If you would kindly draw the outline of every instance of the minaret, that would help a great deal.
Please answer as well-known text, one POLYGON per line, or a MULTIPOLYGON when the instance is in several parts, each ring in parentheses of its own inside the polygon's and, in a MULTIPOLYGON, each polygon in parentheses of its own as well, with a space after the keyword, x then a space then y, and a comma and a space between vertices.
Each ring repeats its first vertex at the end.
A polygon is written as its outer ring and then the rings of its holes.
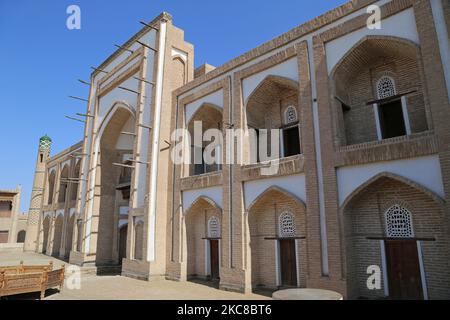
POLYGON ((24 251, 36 251, 37 249, 39 228, 39 218, 41 211, 42 199, 44 195, 44 191, 46 172, 46 162, 50 155, 50 149, 52 141, 47 135, 44 136, 39 139, 39 147, 36 162, 33 185, 30 202, 27 225, 26 238, 24 245, 24 251))

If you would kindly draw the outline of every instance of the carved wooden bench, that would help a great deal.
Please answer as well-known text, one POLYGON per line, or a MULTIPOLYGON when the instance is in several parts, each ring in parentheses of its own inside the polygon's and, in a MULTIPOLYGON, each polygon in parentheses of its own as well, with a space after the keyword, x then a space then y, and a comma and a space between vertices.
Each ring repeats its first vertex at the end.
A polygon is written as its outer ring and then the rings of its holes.
POLYGON ((50 261, 48 265, 24 265, 23 261, 22 260, 18 266, 0 266, 0 273, 11 274, 33 273, 38 273, 46 271, 52 271, 53 269, 53 262, 50 261))
POLYGON ((53 265, 41 266, 41 269, 37 268, 40 266, 28 266, 29 268, 15 269, 12 267, 8 267, 8 269, 0 268, 0 297, 35 292, 40 292, 40 299, 44 298, 46 289, 58 287, 61 292, 64 282, 64 276, 65 268, 63 265, 61 269, 55 270, 48 269, 53 265), (12 270, 18 270, 23 272, 12 273, 12 270), (25 270, 30 272, 24 272, 25 270))

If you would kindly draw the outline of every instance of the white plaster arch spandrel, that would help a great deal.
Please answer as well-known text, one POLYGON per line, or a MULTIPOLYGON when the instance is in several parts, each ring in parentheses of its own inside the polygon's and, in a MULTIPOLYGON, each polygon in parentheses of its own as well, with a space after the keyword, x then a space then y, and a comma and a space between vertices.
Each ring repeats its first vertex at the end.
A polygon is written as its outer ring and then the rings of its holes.
POLYGON ((64 209, 60 209, 56 211, 56 215, 55 215, 57 219, 59 216, 62 216, 63 218, 64 214, 64 209))
POLYGON ((339 204, 341 206, 348 201, 345 200, 354 193, 360 187, 378 175, 385 173, 392 174, 407 179, 416 184, 431 191, 441 198, 445 198, 444 190, 439 159, 438 155, 432 155, 423 157, 385 162, 372 163, 366 165, 338 168, 337 173, 339 204))
POLYGON ((47 211, 49 212, 44 212, 43 216, 45 220, 47 217, 51 218, 53 216, 54 212, 52 211, 47 211))
POLYGON ((212 188, 198 189, 194 190, 184 191, 182 197, 183 205, 182 203, 183 213, 185 213, 194 205, 196 201, 201 198, 211 200, 207 202, 210 202, 213 206, 222 210, 223 206, 222 197, 223 192, 222 187, 210 187, 212 188))
POLYGON ((118 225, 118 227, 119 229, 123 227, 124 226, 128 225, 128 220, 126 219, 120 219, 118 225))
POLYGON ((189 122, 199 108, 206 104, 209 104, 221 109, 223 109, 223 90, 218 90, 195 101, 186 105, 185 108, 185 115, 186 123, 190 123, 189 122))
POLYGON ((272 188, 278 188, 293 195, 304 203, 306 202, 306 197, 305 174, 298 174, 300 175, 295 175, 283 177, 264 179, 246 182, 244 185, 245 205, 246 211, 254 204, 258 197, 259 197, 267 191, 272 188))
MULTIPOLYGON (((126 91, 119 88, 115 88, 106 94, 100 97, 98 103, 98 111, 96 125, 96 129, 100 130, 99 129, 101 125, 107 118, 111 111, 117 103, 121 103, 127 108, 131 110, 135 114, 138 96, 135 92, 126 91)), ((126 80, 119 85, 122 87, 127 88, 135 91, 139 91, 139 80, 131 77, 126 80)), ((150 98, 146 97, 146 104, 147 105, 150 98)), ((132 76, 136 77, 140 77, 138 73, 137 73, 132 76)))
POLYGON ((293 81, 297 82, 299 81, 298 68, 297 58, 294 57, 272 67, 253 75, 243 79, 242 83, 242 87, 243 101, 247 101, 249 97, 262 82, 269 76, 277 76, 284 77, 293 81))
POLYGON ((135 118, 135 109, 124 101, 117 101, 113 103, 111 108, 102 120, 98 125, 97 138, 98 140, 99 142, 102 135, 108 124, 118 109, 124 109, 128 111, 133 118, 135 118))
POLYGON ((326 43, 327 63, 328 73, 330 74, 336 65, 348 52, 357 43, 366 36, 391 36, 405 39, 413 42, 419 45, 419 40, 414 13, 414 9, 410 8, 390 17, 386 18, 382 20, 382 28, 372 30, 365 27, 333 40, 326 43))

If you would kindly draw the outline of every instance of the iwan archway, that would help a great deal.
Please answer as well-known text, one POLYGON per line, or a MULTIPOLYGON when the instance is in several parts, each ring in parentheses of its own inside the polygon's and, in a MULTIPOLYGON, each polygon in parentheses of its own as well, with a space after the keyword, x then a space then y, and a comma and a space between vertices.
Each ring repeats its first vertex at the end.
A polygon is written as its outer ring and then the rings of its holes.
POLYGON ((390 173, 381 173, 368 181, 350 195, 341 208, 345 257, 345 274, 349 298, 356 298, 427 299, 450 299, 450 292, 444 289, 450 285, 450 272, 448 268, 449 254, 448 250, 449 232, 443 208, 443 201, 434 193, 409 179, 390 173), (380 289, 367 287, 367 268, 380 269, 382 276, 380 289))
POLYGON ((186 249, 185 254, 186 260, 185 264, 187 279, 196 279, 218 281, 220 278, 221 248, 221 242, 222 210, 214 201, 207 197, 201 196, 195 200, 193 204, 185 211, 185 228, 186 234, 184 246, 186 249))

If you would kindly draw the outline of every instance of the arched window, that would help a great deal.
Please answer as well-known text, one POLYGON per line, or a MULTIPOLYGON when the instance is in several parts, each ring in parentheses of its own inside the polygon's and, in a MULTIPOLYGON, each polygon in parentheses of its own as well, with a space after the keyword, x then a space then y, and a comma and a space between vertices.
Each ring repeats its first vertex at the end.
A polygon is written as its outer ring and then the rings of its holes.
POLYGON ((284 116, 285 124, 288 124, 295 123, 298 119, 296 108, 294 106, 290 106, 286 108, 284 116))
POLYGON ((49 173, 48 186, 48 199, 47 204, 52 204, 53 202, 53 197, 54 191, 56 174, 54 170, 49 173))
POLYGON ((213 216, 213 217, 210 218, 208 222, 208 237, 211 238, 219 238, 220 236, 220 225, 219 220, 218 218, 213 216))
POLYGON ((25 241, 26 235, 26 231, 24 230, 22 230, 18 232, 17 237, 17 243, 24 243, 25 241))
POLYGON ((383 99, 391 97, 396 95, 395 81, 391 77, 387 76, 382 76, 377 82, 376 88, 377 90, 378 99, 383 99))
POLYGON ((295 225, 294 217, 291 213, 285 212, 280 215, 279 220, 279 233, 280 237, 284 238, 295 237, 296 230, 295 225))
POLYGON ((386 232, 388 237, 399 238, 406 238, 413 237, 413 231, 411 213, 405 208, 400 205, 396 204, 388 209, 385 214, 386 224, 386 232))

